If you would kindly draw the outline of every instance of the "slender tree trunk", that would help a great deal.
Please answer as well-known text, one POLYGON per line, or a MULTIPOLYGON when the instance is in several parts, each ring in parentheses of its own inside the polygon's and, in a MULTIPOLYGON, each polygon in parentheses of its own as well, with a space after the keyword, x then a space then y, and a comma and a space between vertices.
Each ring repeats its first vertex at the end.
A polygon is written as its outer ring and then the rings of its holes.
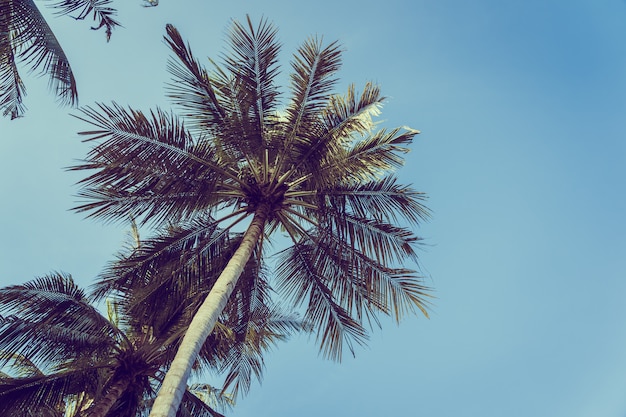
POLYGON ((220 275, 204 301, 194 316, 185 334, 169 370, 167 372, 151 411, 150 417, 175 417, 187 385, 187 381, 192 367, 201 348, 212 331, 232 292, 242 272, 263 232, 266 221, 268 217, 269 207, 263 204, 257 208, 252 221, 245 233, 239 246, 220 275))
POLYGON ((109 385, 106 395, 87 411, 87 417, 104 417, 115 403, 122 395, 128 387, 130 383, 130 379, 127 377, 118 380, 109 385))

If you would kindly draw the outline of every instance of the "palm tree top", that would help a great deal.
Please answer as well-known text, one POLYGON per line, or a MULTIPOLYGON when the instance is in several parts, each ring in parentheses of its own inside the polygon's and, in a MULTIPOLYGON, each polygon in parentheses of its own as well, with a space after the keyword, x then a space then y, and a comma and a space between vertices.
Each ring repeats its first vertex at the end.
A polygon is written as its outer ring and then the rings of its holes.
POLYGON ((256 24, 248 17, 245 22, 234 22, 228 36, 228 49, 219 64, 212 60, 210 70, 202 66, 176 28, 167 24, 165 40, 174 54, 167 64, 173 80, 168 86, 168 95, 181 115, 159 109, 143 112, 114 103, 83 107, 79 117, 94 127, 82 134, 95 144, 83 163, 71 169, 91 171, 82 181, 79 196, 86 201, 75 210, 106 221, 126 221, 130 216, 164 231, 151 244, 139 249, 122 267, 124 279, 103 281, 105 292, 132 280, 166 259, 178 259, 172 270, 187 268, 207 257, 217 236, 250 221, 262 225, 263 232, 255 247, 258 254, 264 253, 263 242, 280 232, 291 244, 276 255, 277 264, 272 282, 279 292, 295 306, 305 306, 307 319, 316 325, 321 348, 325 355, 339 360, 344 342, 352 350, 353 343, 362 344, 368 338, 364 323, 375 322, 377 313, 390 314, 398 320, 407 312, 420 311, 427 315, 428 288, 422 284, 417 268, 417 237, 412 229, 429 217, 424 194, 398 182, 394 172, 402 165, 409 145, 418 131, 408 128, 380 129, 376 121, 384 101, 378 86, 369 82, 359 91, 351 84, 343 95, 335 93, 342 52, 337 42, 325 44, 318 38, 309 38, 298 48, 292 60, 287 100, 277 85, 279 45, 276 28, 265 19, 256 24))

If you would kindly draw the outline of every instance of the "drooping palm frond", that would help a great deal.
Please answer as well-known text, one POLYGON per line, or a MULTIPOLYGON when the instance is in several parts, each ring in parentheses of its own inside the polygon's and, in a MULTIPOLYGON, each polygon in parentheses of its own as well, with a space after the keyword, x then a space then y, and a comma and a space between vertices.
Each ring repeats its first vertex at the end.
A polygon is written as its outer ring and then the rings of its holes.
POLYGON ((13 120, 25 112, 25 108, 22 101, 25 94, 25 87, 18 71, 15 53, 11 41, 9 34, 12 23, 11 15, 7 9, 8 1, 4 0, 0 2, 0 104, 0 108, 3 112, 3 116, 10 116, 13 120))
POLYGON ((308 329, 304 323, 292 314, 286 314, 277 308, 258 303, 250 313, 247 322, 243 322, 234 328, 234 338, 242 344, 241 349, 231 350, 221 361, 220 370, 227 373, 222 391, 229 389, 235 399, 239 393, 248 394, 253 377, 261 381, 265 364, 263 358, 263 354, 275 346, 280 341, 284 341, 287 335, 308 329))
POLYGON ((226 417, 223 415, 215 410, 230 410, 234 405, 234 401, 230 395, 224 393, 219 389, 207 384, 192 384, 184 395, 179 414, 182 417, 226 417))
POLYGON ((113 0, 46 0, 54 2, 51 7, 58 9, 57 14, 64 15, 68 15, 77 20, 85 20, 91 13, 97 25, 91 29, 96 30, 104 28, 107 40, 108 42, 112 34, 112 30, 121 24, 113 18, 117 13, 116 9, 109 7, 113 0))
MULTIPOLYGON (((286 249, 278 254, 277 259, 278 265, 276 270, 279 290, 283 296, 295 306, 306 305, 305 321, 314 324, 320 344, 320 348, 325 356, 334 360, 340 360, 343 353, 344 343, 353 354, 355 345, 364 345, 368 339, 367 332, 358 318, 353 317, 350 310, 341 305, 341 303, 351 304, 349 299, 338 299, 335 289, 331 287, 331 278, 327 273, 334 272, 320 265, 315 245, 303 243, 298 243, 286 249)), ((346 277, 334 275, 341 280, 346 277)))
MULTIPOLYGON (((161 235, 142 241, 140 246, 130 252, 120 253, 117 260, 109 265, 95 285, 94 297, 101 299, 113 293, 119 293, 133 309, 141 307, 153 311, 153 304, 164 298, 177 299, 177 303, 168 303, 163 310, 163 317, 174 316, 188 301, 188 293, 196 293, 208 291, 213 281, 232 253, 239 240, 231 236, 210 217, 203 216, 170 228, 161 235)), ((142 317, 145 315, 136 309, 132 316, 142 317)))
POLYGON ((115 347, 124 337, 115 326, 108 322, 95 308, 88 304, 86 293, 77 287, 69 275, 56 273, 29 282, 0 289, 0 312, 8 314, 0 318, 0 367, 18 370, 28 364, 36 365, 39 371, 31 375, 20 375, 0 379, 0 414, 29 410, 52 409, 64 411, 69 400, 73 401, 75 413, 85 408, 96 391, 101 368, 97 358, 104 353, 111 354, 115 347))
POLYGON ((78 415, 80 411, 88 407, 91 401, 89 396, 82 395, 86 392, 93 392, 96 388, 94 383, 97 379, 97 369, 90 367, 86 367, 81 369, 60 371, 50 375, 43 374, 27 377, 6 377, 0 378, 0 415, 7 416, 14 416, 39 415, 35 413, 57 412, 59 416, 71 417, 78 415))
POLYGON ((21 285, 11 286, 0 289, 0 312, 9 312, 0 321, 0 351, 5 352, 18 353, 37 363, 64 363, 68 360, 75 359, 77 350, 87 353, 110 348, 112 341, 122 337, 121 333, 104 318, 94 307, 89 304, 85 293, 76 286, 70 276, 56 273, 21 285))
POLYGON ((23 62, 31 71, 49 75, 49 85, 51 89, 63 105, 76 105, 78 97, 76 82, 68 60, 58 41, 37 7, 32 0, 0 0, 0 109, 5 116, 9 115, 12 119, 22 116, 24 111, 23 98, 25 94, 25 89, 17 67, 18 63, 23 62))

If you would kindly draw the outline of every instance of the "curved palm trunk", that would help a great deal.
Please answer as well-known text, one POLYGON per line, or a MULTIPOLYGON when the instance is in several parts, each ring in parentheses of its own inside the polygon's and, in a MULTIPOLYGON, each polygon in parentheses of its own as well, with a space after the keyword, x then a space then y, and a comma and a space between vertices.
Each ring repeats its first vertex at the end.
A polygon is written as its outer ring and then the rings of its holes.
POLYGON ((187 381, 192 367, 202 346, 213 329, 233 290, 263 231, 269 212, 269 205, 260 205, 255 212, 253 219, 245 233, 239 246, 220 275, 204 301, 194 316, 184 336, 180 346, 168 371, 151 410, 150 417, 175 417, 187 386, 187 381))
POLYGON ((112 407, 128 387, 131 379, 126 377, 116 381, 110 385, 105 396, 92 408, 88 410, 86 415, 89 417, 105 417, 112 407))

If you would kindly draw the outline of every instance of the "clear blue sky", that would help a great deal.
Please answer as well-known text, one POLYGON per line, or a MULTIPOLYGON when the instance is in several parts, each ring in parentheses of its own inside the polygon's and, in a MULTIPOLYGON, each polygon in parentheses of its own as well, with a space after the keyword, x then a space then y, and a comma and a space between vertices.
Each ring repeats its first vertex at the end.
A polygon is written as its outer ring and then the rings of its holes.
MULTIPOLYGON (((425 276, 436 294, 430 320, 418 316, 374 331, 370 345, 338 364, 319 359, 314 343, 300 337, 281 345, 268 358, 264 382, 238 403, 230 417, 342 416, 509 417, 625 417, 626 407, 626 1, 554 1, 422 0, 392 1, 254 1, 162 0, 158 8, 145 9, 132 0, 116 2, 123 25, 106 45, 103 33, 88 30, 89 25, 59 17, 51 21, 78 77, 81 105, 112 101, 146 110, 157 105, 170 108, 163 95, 168 51, 162 40, 166 22, 177 26, 199 57, 219 57, 230 18, 266 17, 278 26, 283 48, 283 73, 288 74, 288 60, 297 45, 309 35, 323 35, 327 41, 339 40, 345 47, 341 86, 375 80, 389 99, 382 115, 385 127, 407 125, 421 130, 401 174, 402 180, 429 194, 434 219, 419 231, 426 243, 421 257, 425 276)), ((86 287, 125 240, 125 229, 88 220, 68 210, 75 204, 77 174, 62 171, 89 150, 75 132, 89 127, 67 115, 70 110, 57 108, 44 79, 27 79, 29 113, 21 120, 0 119, 0 285, 23 282, 53 270, 67 271, 86 287)))

